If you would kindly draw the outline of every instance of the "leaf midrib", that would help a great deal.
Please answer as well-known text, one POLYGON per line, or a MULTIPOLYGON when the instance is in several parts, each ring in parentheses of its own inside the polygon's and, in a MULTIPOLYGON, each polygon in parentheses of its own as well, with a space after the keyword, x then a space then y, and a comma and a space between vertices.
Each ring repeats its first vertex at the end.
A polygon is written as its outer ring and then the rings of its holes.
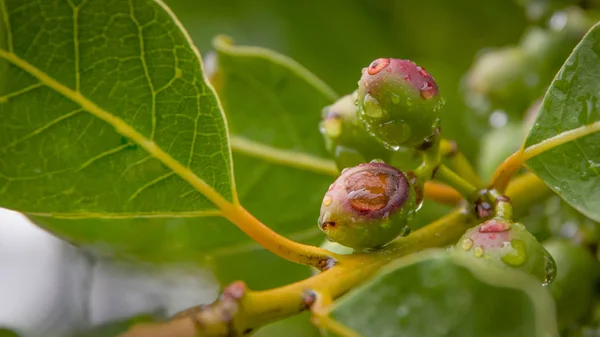
POLYGON ((575 141, 586 136, 600 131, 600 121, 596 121, 596 122, 563 132, 552 137, 543 140, 536 144, 531 145, 524 150, 523 154, 526 161, 554 148, 572 141, 575 141))

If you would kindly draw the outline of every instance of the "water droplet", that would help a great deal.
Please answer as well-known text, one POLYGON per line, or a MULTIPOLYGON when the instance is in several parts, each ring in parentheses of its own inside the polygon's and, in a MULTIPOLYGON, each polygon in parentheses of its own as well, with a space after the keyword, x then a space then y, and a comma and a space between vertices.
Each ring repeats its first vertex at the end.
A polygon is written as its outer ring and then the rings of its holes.
POLYGON ((549 285, 555 278, 557 271, 556 264, 553 258, 549 252, 544 249, 545 274, 545 278, 543 284, 541 285, 545 286, 549 285))
POLYGON ((478 257, 482 257, 484 253, 484 248, 480 245, 478 245, 474 247, 473 252, 474 256, 480 258, 478 257))
POLYGON ((405 81, 409 81, 411 80, 411 76, 407 74, 406 75, 405 74, 403 78, 405 81))
POLYGON ((392 103, 396 104, 400 103, 400 96, 396 94, 392 93, 391 98, 392 103))
POLYGON ((497 233, 506 231, 510 230, 511 226, 511 223, 507 221, 499 219, 491 219, 482 224, 479 228, 479 232, 484 233, 497 233))
POLYGON ((465 239, 464 239, 462 243, 462 247, 463 249, 468 251, 469 250, 473 247, 474 243, 473 239, 467 238, 465 239))
MULTIPOLYGON (((330 185, 328 189, 328 191, 330 191, 334 189, 335 187, 335 183, 334 183, 330 185)), ((346 168, 342 170, 342 173, 348 169, 346 168)))
POLYGON ((519 266, 526 262, 527 258, 526 248, 525 243, 521 240, 515 239, 507 243, 502 247, 505 254, 501 256, 501 260, 505 263, 511 266, 519 266))
POLYGON ((326 195, 323 200, 323 205, 325 206, 329 206, 332 202, 333 200, 331 196, 327 195, 326 195))
POLYGON ((423 85, 420 90, 420 95, 422 98, 427 100, 430 99, 434 97, 436 93, 436 89, 435 88, 431 83, 426 81, 423 85))
POLYGON ((421 66, 417 66, 416 68, 420 75, 424 77, 428 77, 429 75, 426 70, 422 67, 421 66))
POLYGON ((385 161, 381 159, 374 159, 369 162, 371 163, 385 163, 385 161))
POLYGON ((404 237, 408 236, 411 232, 411 228, 409 226, 405 226, 404 229, 403 227, 400 233, 400 236, 404 237))
POLYGON ((391 150, 396 151, 400 148, 399 144, 401 144, 407 139, 408 139, 411 133, 411 129, 409 125, 402 120, 391 120, 384 123, 379 124, 377 129, 378 133, 376 136, 380 138, 383 142, 386 147, 391 150), (393 142, 389 141, 393 139, 393 142))
POLYGON ((580 179, 583 181, 585 181, 589 180, 590 175, 589 174, 587 171, 581 171, 580 175, 580 179))
POLYGON ((383 143, 383 144, 385 148, 391 151, 397 151, 402 147, 398 145, 393 145, 386 142, 383 143))
POLYGON ((385 68, 390 64, 390 60, 387 58, 379 58, 371 63, 368 68, 367 70, 369 75, 375 75, 385 68))
POLYGON ((379 101, 369 94, 366 94, 363 103, 364 111, 366 115, 372 118, 380 118, 384 115, 384 111, 379 102, 379 101))

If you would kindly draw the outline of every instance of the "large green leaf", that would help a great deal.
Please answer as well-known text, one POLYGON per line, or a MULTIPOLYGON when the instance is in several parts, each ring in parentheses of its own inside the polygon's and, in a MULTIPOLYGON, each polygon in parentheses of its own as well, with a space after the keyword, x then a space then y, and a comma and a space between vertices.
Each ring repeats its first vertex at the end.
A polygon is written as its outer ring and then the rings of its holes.
MULTIPOLYGON (((258 55, 242 52, 223 60, 222 87, 226 107, 231 116, 234 139, 237 189, 242 203, 273 229, 295 240, 316 244, 321 241, 322 235, 316 227, 316 218, 321 197, 336 171, 333 162, 323 159, 325 152, 317 128, 321 107, 333 101, 335 94, 306 70, 283 56, 259 50, 258 55), (255 85, 253 94, 249 94, 249 88, 239 86, 233 75, 240 75, 255 85), (247 67, 257 72, 238 72, 237 67, 247 67), (291 122, 284 129, 278 122, 291 122), (287 137, 297 131, 296 138, 287 137), (233 101, 240 103, 231 107, 233 101)), ((310 275, 308 269, 285 261, 262 249, 238 229, 208 209, 199 215, 216 215, 209 217, 197 217, 195 213, 168 213, 159 218, 140 218, 138 214, 127 213, 108 216, 96 214, 110 206, 98 204, 98 211, 83 220, 65 210, 59 215, 71 218, 41 217, 41 212, 11 205, 8 200, 26 200, 24 187, 20 193, 8 192, 0 199, 4 206, 26 212, 45 227, 71 241, 114 255, 152 261, 193 261, 211 266, 223 284, 235 279, 243 279, 253 288, 267 288, 310 275), (271 277, 265 277, 266 269, 277 270, 271 277)), ((81 74, 80 81, 89 81, 94 75, 98 84, 109 80, 100 76, 116 77, 115 83, 146 74, 142 64, 132 63, 144 55, 150 75, 174 70, 176 76, 189 74, 196 76, 181 84, 176 77, 168 86, 185 85, 169 91, 172 104, 156 110, 158 116, 174 114, 176 118, 184 118, 186 113, 205 115, 203 109, 195 110, 196 105, 186 106, 175 103, 196 97, 185 93, 204 84, 195 54, 186 39, 169 41, 172 45, 149 44, 151 40, 171 37, 155 27, 156 17, 144 30, 144 53, 140 54, 139 42, 132 50, 130 69, 124 65, 113 72, 86 72, 81 74), (187 50, 195 62, 182 74, 175 70, 176 63, 169 66, 163 50, 187 50), (152 68, 150 60, 159 64, 152 68), (158 50, 152 53, 150 45, 158 50)), ((167 174, 171 173, 160 161, 150 158, 126 170, 129 160, 136 162, 149 156, 144 150, 115 133, 125 149, 123 153, 109 153, 88 165, 82 173, 66 171, 64 180, 73 181, 91 195, 104 193, 102 188, 120 192, 156 166, 167 174), (113 162, 115 156, 126 164, 113 162), (92 186, 85 179, 95 179, 92 186)), ((100 132, 101 126, 89 126, 89 130, 97 130, 102 137, 81 137, 88 142, 77 142, 69 139, 73 126, 63 126, 62 122, 55 125, 63 133, 49 134, 54 142, 59 141, 64 155, 52 157, 57 161, 82 155, 85 147, 104 145, 114 128, 100 132), (82 149, 64 147, 70 143, 81 144, 82 149)), ((173 204, 181 205, 180 196, 195 203, 201 211, 203 203, 194 192, 177 185, 179 194, 174 194, 165 188, 179 182, 174 175, 147 187, 148 195, 162 197, 161 202, 149 202, 141 192, 134 200, 146 200, 148 205, 158 208, 173 204)), ((87 21, 87 29, 99 29, 118 39, 139 33, 134 21, 127 6, 109 6, 107 18, 122 18, 107 23, 87 21), (137 29, 130 34, 124 29, 130 27, 137 29)), ((117 104, 141 90, 136 106, 148 107, 153 88, 132 86, 120 87, 115 100, 117 104)), ((93 56, 96 50, 108 60, 115 59, 117 67, 124 51, 111 45, 101 50, 92 45, 78 54, 93 56)), ((178 140, 193 123, 177 120, 169 125, 173 142, 168 148, 175 151, 178 140)), ((3 116, 17 109, 31 109, 32 97, 24 97, 17 108, 13 99, 2 105, 3 116)), ((14 163, 32 161, 34 155, 39 159, 39 153, 26 150, 4 165, 14 167, 14 163)), ((216 158, 220 153, 211 148, 217 142, 205 140, 196 146, 196 152, 209 152, 216 158)), ((144 2, 138 8, 150 11, 149 18, 166 14, 152 2, 144 2)), ((214 112, 221 116, 209 88, 204 88, 207 93, 199 97, 199 103, 212 103, 214 112)), ((101 3, 87 2, 78 11, 79 19, 87 9, 101 14, 101 3)), ((62 61, 67 63, 75 54, 68 46, 57 49, 66 54, 62 61)), ((125 201, 110 197, 113 206, 126 205, 125 201)), ((65 21, 65 30, 73 29, 74 20, 65 21)), ((39 16, 40 7, 33 6, 27 10, 39 16)), ((67 13, 74 14, 68 2, 62 5, 67 13)), ((169 31, 181 32, 167 14, 172 26, 169 31)), ((204 167, 209 175, 213 162, 208 160, 204 167)), ((101 106, 107 111, 111 100, 107 98, 101 106)), ((36 181, 38 187, 45 188, 46 181, 36 181)), ((206 128, 219 126, 215 121, 206 124, 206 128)), ((77 35, 84 36, 84 29, 79 27, 77 35)), ((94 119, 92 115, 82 114, 82 118, 94 119)), ((12 19, 12 25, 26 26, 12 19)), ((47 110, 59 109, 48 103, 47 110)), ((16 73, 24 72, 10 64, 16 73)), ((30 198, 39 199, 35 194, 26 194, 30 198)))
POLYGON ((217 209, 206 196, 190 184, 205 185, 203 189, 229 201, 234 200, 230 155, 224 117, 211 89, 204 81, 197 52, 170 12, 159 2, 148 0, 116 1, 36 1, 2 0, 2 43, 0 47, 1 81, 0 94, 0 187, 2 206, 30 214, 75 218, 102 218, 139 216, 168 217, 197 216, 217 209))
POLYGON ((406 258, 392 265, 366 284, 354 290, 335 304, 332 315, 336 319, 366 337, 374 336, 383 337, 392 336, 415 337, 426 336, 495 337, 499 336, 512 337, 557 336, 553 302, 549 292, 530 276, 519 271, 505 271, 485 265, 485 261, 466 260, 445 251, 431 251, 406 258))
POLYGON ((177 21, 160 1, 143 0, 117 1, 90 0, 81 2, 64 0, 23 2, 18 0, 2 0, 0 4, 0 189, 0 206, 23 212, 54 232, 76 243, 88 244, 115 254, 153 260, 201 260, 208 252, 246 238, 241 232, 221 218, 213 201, 232 202, 235 198, 229 142, 224 117, 212 88, 205 82, 198 53, 177 21))
POLYGON ((549 187, 582 213, 595 220, 600 221, 600 148, 600 114, 599 110, 600 98, 600 25, 592 28, 575 49, 555 78, 545 96, 536 121, 525 143, 526 164, 532 171, 547 183, 549 187))

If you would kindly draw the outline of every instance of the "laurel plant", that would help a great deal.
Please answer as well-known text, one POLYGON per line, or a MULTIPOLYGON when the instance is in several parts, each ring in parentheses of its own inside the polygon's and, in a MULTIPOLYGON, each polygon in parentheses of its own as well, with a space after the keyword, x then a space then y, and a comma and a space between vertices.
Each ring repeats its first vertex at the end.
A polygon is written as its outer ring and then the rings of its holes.
POLYGON ((600 201, 600 26, 594 26, 595 1, 578 6, 570 1, 521 1, 533 24, 515 44, 479 53, 459 84, 442 86, 424 60, 409 60, 402 55, 380 55, 357 68, 350 91, 339 94, 296 61, 264 48, 237 45, 227 35, 214 38, 212 53, 203 60, 185 29, 167 6, 158 0, 102 1, 35 1, 25 5, 17 0, 0 1, 0 206, 21 212, 44 229, 69 242, 105 254, 142 263, 189 263, 211 269, 223 286, 221 296, 212 303, 182 309, 176 316, 130 326, 119 336, 259 336, 262 327, 308 311, 303 320, 315 326, 322 336, 595 336, 600 330, 597 247, 600 201), (445 135, 445 126, 457 122, 463 112, 447 106, 445 92, 462 91, 473 119, 504 120, 495 130, 483 133, 479 156, 465 155, 462 144, 445 135), (445 205, 446 214, 426 224, 421 220, 433 214, 429 205, 445 205), (267 271, 290 275, 284 282, 268 279, 267 271))

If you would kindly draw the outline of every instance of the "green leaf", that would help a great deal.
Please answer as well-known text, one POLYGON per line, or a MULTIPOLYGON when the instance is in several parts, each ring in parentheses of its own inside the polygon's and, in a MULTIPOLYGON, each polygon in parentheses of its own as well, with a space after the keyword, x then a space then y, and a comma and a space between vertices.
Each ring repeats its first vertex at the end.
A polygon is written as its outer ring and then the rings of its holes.
POLYGON ((553 303, 548 291, 529 275, 518 271, 502 270, 485 265, 485 261, 466 260, 445 251, 434 250, 411 256, 399 261, 388 267, 366 284, 354 290, 334 305, 332 317, 365 336, 427 336, 488 337, 505 336, 509 337, 557 336, 553 303))
POLYGON ((237 228, 219 216, 215 203, 226 204, 236 201, 228 136, 224 116, 212 88, 205 81, 198 53, 179 23, 161 1, 141 0, 107 2, 102 0, 72 1, 32 1, 25 5, 19 0, 1 0, 0 8, 0 206, 23 212, 47 229, 74 243, 114 255, 152 261, 191 261, 206 263, 212 252, 248 239, 237 228))
POLYGON ((77 1, 30 1, 25 6, 21 0, 2 0, 0 9, 2 13, 0 55, 1 82, 0 91, 0 205, 32 215, 77 218, 170 217, 200 216, 216 213, 215 201, 227 203, 235 199, 230 153, 224 116, 212 89, 204 81, 198 53, 176 20, 162 3, 149 0, 116 1, 110 4, 101 0, 77 1))
MULTIPOLYGON (((228 118, 235 164, 235 174, 241 203, 262 222, 285 236, 313 244, 319 244, 323 237, 316 222, 322 197, 337 174, 335 164, 329 159, 318 128, 322 108, 335 100, 337 96, 329 87, 296 62, 282 55, 263 48, 232 45, 224 36, 214 39, 217 59, 216 73, 211 76, 228 118)), ((246 247, 255 247, 254 255, 248 255, 242 250, 235 254, 228 248, 226 263, 219 263, 218 275, 229 280, 243 274, 250 287, 259 288, 282 284, 283 280, 291 281, 291 277, 309 276, 307 267, 289 265, 285 271, 293 274, 286 276, 283 271, 273 267, 273 263, 278 259, 263 251, 249 239, 244 239, 242 244, 246 247)))
POLYGON ((590 218, 600 222, 600 199, 596 197, 600 194, 600 132, 600 114, 599 110, 600 86, 600 26, 596 25, 586 35, 567 60, 552 83, 543 100, 538 117, 525 143, 525 155, 527 166, 568 203, 590 218))

